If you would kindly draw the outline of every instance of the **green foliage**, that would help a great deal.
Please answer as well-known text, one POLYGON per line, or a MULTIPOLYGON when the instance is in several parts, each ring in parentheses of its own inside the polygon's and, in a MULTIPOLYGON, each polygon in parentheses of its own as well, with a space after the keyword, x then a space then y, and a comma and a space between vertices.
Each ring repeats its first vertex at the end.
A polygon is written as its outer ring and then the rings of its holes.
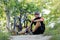
POLYGON ((55 28, 49 28, 51 27, 46 28, 45 35, 51 35, 53 37, 49 40, 60 40, 60 30, 59 32, 60 28, 59 25, 60 27, 60 23, 55 23, 57 24, 53 27, 55 28))
POLYGON ((55 35, 49 40, 60 40, 60 34, 59 35, 55 35))
POLYGON ((58 29, 59 31, 60 27, 60 23, 57 23, 54 27, 53 29, 55 30, 58 29))
MULTIPOLYGON (((1 30, 5 30, 5 28, 4 27, 6 27, 6 19, 8 18, 7 17, 6 14, 9 15, 10 18, 13 18, 14 16, 19 16, 20 13, 24 14, 24 13, 30 13, 31 12, 31 13, 34 13, 36 11, 42 12, 42 9, 47 9, 50 10, 50 14, 46 15, 45 13, 43 17, 46 19, 45 21, 45 25, 48 26, 48 27, 46 27, 46 31, 45 32, 46 35, 54 35, 55 36, 56 35, 56 37, 54 37, 53 39, 57 37, 59 38, 60 36, 58 37, 57 34, 60 34, 59 30, 60 30, 60 27, 59 27, 60 25, 57 23, 56 24, 55 27, 51 29, 51 28, 49 28, 49 26, 50 24, 48 24, 53 22, 58 22, 57 20, 58 20, 58 18, 60 18, 60 0, 34 0, 33 2, 32 0, 21 0, 21 2, 19 2, 18 0, 0 0, 0 21, 1 23, 0 23, 0 27, 2 27, 2 28, 0 28, 1 30), (21 11, 21 10, 23 10, 21 11), (8 11, 10 11, 8 12, 8 11)), ((9 19, 10 20, 10 22, 13 22, 13 19, 9 19)), ((32 17, 33 15, 30 15, 28 18, 30 18, 30 16, 31 16, 31 17, 34 18, 32 17)), ((7 35, 3 36, 4 38, 7 35)), ((2 39, 2 36, 1 36, 2 39)), ((2 33, 1 33, 2 34, 2 33)), ((58 40, 58 39, 57 40, 58 40)))
POLYGON ((7 33, 0 32, 0 40, 9 40, 8 37, 9 39, 9 34, 7 33))

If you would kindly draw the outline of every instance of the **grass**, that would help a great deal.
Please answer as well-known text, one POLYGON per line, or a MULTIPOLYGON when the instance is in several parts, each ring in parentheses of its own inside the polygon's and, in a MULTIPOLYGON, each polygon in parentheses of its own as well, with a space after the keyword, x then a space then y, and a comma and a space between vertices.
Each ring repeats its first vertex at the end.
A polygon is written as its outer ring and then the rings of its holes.
POLYGON ((9 33, 5 32, 7 33, 0 32, 0 40, 10 40, 8 39, 9 37, 9 33))
POLYGON ((45 33, 43 34, 48 35, 52 36, 53 37, 49 40, 60 40, 60 26, 59 28, 60 24, 56 24, 54 28, 46 27, 45 33))
POLYGON ((60 34, 59 35, 55 35, 49 40, 60 40, 60 34))

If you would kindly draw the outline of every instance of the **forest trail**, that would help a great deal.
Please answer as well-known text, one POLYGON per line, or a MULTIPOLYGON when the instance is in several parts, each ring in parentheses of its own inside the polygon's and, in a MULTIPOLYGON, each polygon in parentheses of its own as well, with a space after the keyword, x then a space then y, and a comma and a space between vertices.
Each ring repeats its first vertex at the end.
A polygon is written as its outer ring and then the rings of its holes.
POLYGON ((48 40, 53 36, 49 36, 37 35, 18 35, 16 36, 11 36, 10 40, 48 40))

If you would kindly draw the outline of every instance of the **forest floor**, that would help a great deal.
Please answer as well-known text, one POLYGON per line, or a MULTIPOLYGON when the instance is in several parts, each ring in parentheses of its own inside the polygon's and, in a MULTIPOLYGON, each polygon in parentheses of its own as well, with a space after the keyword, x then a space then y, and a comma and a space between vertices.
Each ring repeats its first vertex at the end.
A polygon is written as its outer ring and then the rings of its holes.
POLYGON ((39 35, 17 35, 15 36, 11 36, 10 40, 48 40, 53 36, 49 36, 39 35))

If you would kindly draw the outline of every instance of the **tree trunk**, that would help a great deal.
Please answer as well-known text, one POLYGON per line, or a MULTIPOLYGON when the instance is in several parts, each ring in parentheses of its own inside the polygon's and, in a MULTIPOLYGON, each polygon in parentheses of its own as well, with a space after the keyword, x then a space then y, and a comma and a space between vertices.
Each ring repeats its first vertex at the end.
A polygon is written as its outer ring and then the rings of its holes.
POLYGON ((10 27, 11 29, 10 20, 10 15, 9 11, 6 11, 6 26, 9 32, 10 30, 11 32, 10 27))

